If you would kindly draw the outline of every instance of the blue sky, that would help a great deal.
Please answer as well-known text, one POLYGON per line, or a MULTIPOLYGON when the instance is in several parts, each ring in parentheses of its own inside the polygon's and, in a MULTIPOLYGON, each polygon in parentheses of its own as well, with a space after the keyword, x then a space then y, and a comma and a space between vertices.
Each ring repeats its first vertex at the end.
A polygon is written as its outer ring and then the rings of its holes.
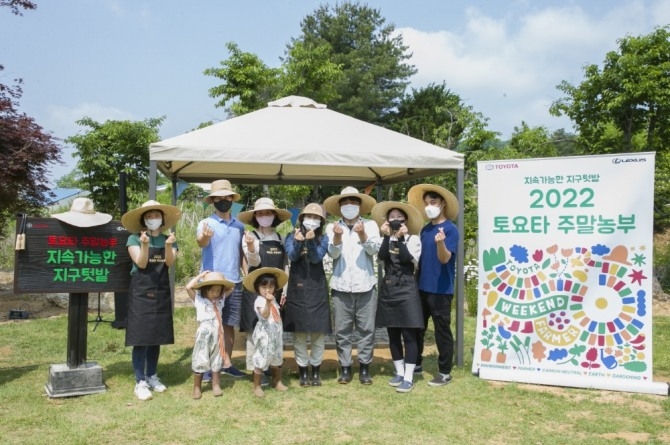
MULTIPOLYGON (((290 39, 299 35, 301 20, 323 4, 336 4, 326 0, 201 0, 190 2, 171 0, 34 0, 39 7, 17 18, 6 8, 0 9, 0 64, 5 66, 1 81, 9 85, 14 78, 24 79, 21 109, 58 138, 65 138, 83 130, 74 123, 85 115, 103 123, 107 119, 138 120, 166 116, 159 135, 165 139, 195 129, 201 122, 225 120, 226 114, 207 93, 218 81, 201 73, 228 57, 224 43, 234 40, 243 51, 255 53, 269 66, 278 66, 290 39)), ((541 125, 552 131, 562 128, 572 131, 570 120, 549 116, 548 106, 562 95, 555 88, 563 79, 577 85, 583 78, 582 66, 592 63, 600 64, 608 51, 617 49, 616 40, 627 35, 644 35, 670 22, 670 0, 473 0, 376 0, 363 3, 380 10, 387 23, 393 23, 409 48, 418 73, 411 80, 414 89, 441 82, 489 120, 489 127, 507 138, 523 120, 532 126, 541 125)), ((67 164, 51 168, 51 182, 72 170, 77 163, 66 146, 62 157, 67 164)))

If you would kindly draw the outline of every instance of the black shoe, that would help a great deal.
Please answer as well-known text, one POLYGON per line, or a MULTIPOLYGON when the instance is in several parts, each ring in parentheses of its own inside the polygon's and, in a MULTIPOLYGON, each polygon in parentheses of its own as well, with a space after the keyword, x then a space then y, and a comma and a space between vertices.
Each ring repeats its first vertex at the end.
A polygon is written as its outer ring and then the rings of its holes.
POLYGON ((306 387, 310 386, 310 383, 308 379, 308 367, 300 367, 299 365, 299 385, 302 387, 306 387))
POLYGON ((340 369, 340 375, 337 381, 341 384, 347 384, 351 382, 352 378, 352 370, 351 366, 342 366, 340 369))
POLYGON ((311 386, 320 386, 322 385, 320 377, 320 366, 321 365, 317 366, 312 365, 312 367, 311 386))
POLYGON ((368 385, 372 384, 373 382, 369 372, 369 364, 365 364, 361 363, 360 365, 359 376, 359 380, 361 384, 368 385))

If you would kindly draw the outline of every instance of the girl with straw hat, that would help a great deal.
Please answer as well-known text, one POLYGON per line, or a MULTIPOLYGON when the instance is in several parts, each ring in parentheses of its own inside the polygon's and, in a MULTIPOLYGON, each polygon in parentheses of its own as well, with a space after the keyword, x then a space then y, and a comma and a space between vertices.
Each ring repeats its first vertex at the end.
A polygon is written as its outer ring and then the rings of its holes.
POLYGON ((212 370, 212 390, 214 397, 222 396, 222 391, 220 387, 220 371, 223 366, 223 358, 225 354, 225 345, 223 329, 221 318, 221 312, 224 306, 224 298, 230 295, 235 285, 218 272, 204 271, 190 281, 186 286, 187 293, 193 302, 196 309, 196 319, 199 325, 196 333, 192 356, 192 368, 194 375, 193 399, 200 399, 202 395, 201 383, 205 372, 212 370))
POLYGON ((132 363, 136 379, 135 394, 140 400, 148 400, 152 398, 151 390, 161 393, 167 389, 156 374, 161 345, 174 343, 174 336, 172 312, 172 297, 168 269, 174 264, 178 247, 174 233, 167 235, 161 232, 174 226, 181 217, 181 212, 176 207, 151 200, 123 215, 121 219, 122 225, 131 233, 126 244, 133 263, 131 274, 125 344, 132 347, 132 363))
POLYGON ((287 274, 281 269, 269 267, 264 267, 255 270, 247 275, 243 282, 245 289, 255 292, 257 297, 254 303, 254 308, 259 320, 254 329, 252 337, 254 346, 253 357, 254 372, 253 377, 253 394, 257 397, 263 397, 264 393, 261 384, 262 372, 270 368, 272 376, 272 387, 279 391, 287 391, 287 387, 281 382, 281 366, 283 362, 283 338, 282 321, 279 312, 279 306, 275 299, 275 291, 286 285, 288 278, 287 274))
POLYGON ((404 203, 392 201, 377 203, 372 211, 372 217, 380 227, 383 238, 377 258, 384 263, 384 276, 380 284, 379 296, 376 317, 376 327, 387 327, 390 349, 396 375, 388 382, 398 392, 410 392, 413 387, 413 376, 418 356, 418 347, 417 340, 424 326, 422 309, 415 274, 421 252, 421 244, 418 234, 422 226, 422 215, 415 207, 404 203))

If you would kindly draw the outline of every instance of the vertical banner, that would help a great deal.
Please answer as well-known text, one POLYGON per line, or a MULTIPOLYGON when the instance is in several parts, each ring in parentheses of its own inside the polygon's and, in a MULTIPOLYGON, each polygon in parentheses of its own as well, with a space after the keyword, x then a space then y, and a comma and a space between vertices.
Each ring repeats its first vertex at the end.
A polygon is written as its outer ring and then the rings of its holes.
POLYGON ((654 153, 628 154, 478 162, 479 250, 478 312, 472 372, 485 379, 649 393, 668 395, 668 383, 653 383, 652 364, 652 282, 654 166, 654 153))

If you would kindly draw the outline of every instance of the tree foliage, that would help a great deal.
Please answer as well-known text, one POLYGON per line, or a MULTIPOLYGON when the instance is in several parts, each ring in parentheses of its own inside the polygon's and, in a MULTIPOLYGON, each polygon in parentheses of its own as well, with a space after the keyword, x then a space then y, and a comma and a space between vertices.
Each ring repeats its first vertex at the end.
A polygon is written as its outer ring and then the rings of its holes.
POLYGON ((89 128, 86 132, 67 138, 66 142, 71 143, 76 148, 74 155, 79 158, 77 168, 83 173, 79 183, 82 188, 89 191, 91 199, 95 202, 96 210, 111 214, 115 217, 120 217, 119 198, 119 174, 125 171, 128 196, 128 208, 136 207, 146 200, 148 187, 149 169, 149 144, 159 140, 159 128, 165 117, 148 119, 141 121, 121 121, 109 120, 100 124, 87 116, 76 122, 80 126, 89 128))
MULTIPOLYGON (((416 73, 416 67, 405 62, 411 57, 401 35, 394 33, 396 27, 392 24, 387 24, 380 11, 358 3, 346 2, 334 5, 323 5, 302 20, 301 25, 302 35, 292 41, 289 47, 289 61, 291 57, 291 49, 301 44, 309 48, 319 47, 325 44, 331 49, 330 61, 341 68, 343 75, 334 85, 338 96, 328 103, 329 108, 370 123, 383 123, 386 115, 396 107, 403 95, 409 83, 408 79, 416 73)), ((330 88, 330 85, 322 85, 321 88, 330 88)))
MULTIPOLYGON (((0 166, 0 184, 0 223, 4 224, 15 212, 36 213, 48 200, 48 189, 45 179, 50 165, 61 162, 60 149, 56 138, 44 130, 30 117, 18 111, 20 98, 22 93, 20 79, 16 79, 14 87, 0 84, 0 166)), ((0 73, 4 69, 0 65, 0 73)))
POLYGON ((20 16, 23 15, 21 9, 32 10, 37 8, 36 4, 28 0, 0 0, 0 8, 5 7, 9 7, 12 14, 20 16))

